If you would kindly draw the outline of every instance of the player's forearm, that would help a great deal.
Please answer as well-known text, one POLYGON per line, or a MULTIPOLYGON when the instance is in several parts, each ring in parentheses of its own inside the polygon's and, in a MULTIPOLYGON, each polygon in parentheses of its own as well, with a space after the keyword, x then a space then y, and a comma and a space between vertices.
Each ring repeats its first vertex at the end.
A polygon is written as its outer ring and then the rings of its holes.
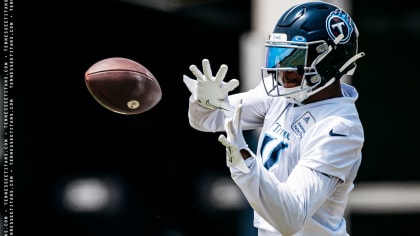
POLYGON ((252 156, 248 150, 246 149, 241 149, 240 152, 244 160, 248 159, 248 158, 252 157, 252 156))

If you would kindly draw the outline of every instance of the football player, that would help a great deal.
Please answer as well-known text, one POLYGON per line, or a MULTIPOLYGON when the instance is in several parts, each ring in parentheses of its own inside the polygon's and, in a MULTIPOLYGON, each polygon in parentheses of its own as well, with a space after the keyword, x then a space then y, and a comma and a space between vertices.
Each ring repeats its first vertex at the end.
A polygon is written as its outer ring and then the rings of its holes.
POLYGON ((354 22, 345 11, 334 5, 323 2, 309 2, 293 6, 281 16, 265 44, 266 50, 265 66, 261 69, 262 77, 261 83, 251 90, 227 95, 239 85, 239 81, 235 79, 224 82, 228 66, 222 65, 214 77, 208 59, 203 59, 201 72, 194 64, 189 67, 196 79, 184 75, 184 82, 192 94, 189 100, 188 114, 190 125, 195 129, 206 132, 226 132, 226 136, 220 134, 219 141, 226 147, 226 162, 233 180, 241 190, 254 211, 254 225, 258 230, 258 236, 300 235, 309 236, 314 235, 337 236, 348 235, 344 213, 361 162, 364 139, 364 131, 355 103, 358 98, 358 93, 355 87, 340 80, 344 75, 352 75, 356 68, 356 61, 365 55, 357 50, 359 33, 354 22), (249 147, 241 131, 253 129, 260 130, 257 148, 253 152, 249 147))

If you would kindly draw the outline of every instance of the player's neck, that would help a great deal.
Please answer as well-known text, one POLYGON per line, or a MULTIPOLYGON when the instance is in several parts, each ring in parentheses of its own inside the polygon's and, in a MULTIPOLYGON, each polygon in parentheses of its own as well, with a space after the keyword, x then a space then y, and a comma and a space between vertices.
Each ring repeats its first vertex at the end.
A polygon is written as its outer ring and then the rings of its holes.
POLYGON ((335 81, 334 83, 318 92, 312 95, 307 99, 303 102, 303 104, 307 104, 316 102, 324 100, 338 97, 342 97, 343 95, 342 93, 340 81, 335 81))

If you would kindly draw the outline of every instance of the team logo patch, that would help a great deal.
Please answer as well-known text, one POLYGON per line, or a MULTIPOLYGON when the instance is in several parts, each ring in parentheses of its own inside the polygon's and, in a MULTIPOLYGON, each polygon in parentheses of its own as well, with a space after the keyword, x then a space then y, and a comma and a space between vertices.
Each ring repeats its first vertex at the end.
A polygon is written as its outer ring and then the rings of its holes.
POLYGON ((316 123, 315 119, 314 118, 311 114, 310 112, 306 112, 303 116, 300 117, 297 121, 292 124, 292 128, 293 130, 299 138, 302 138, 307 131, 312 125, 316 123))
POLYGON ((333 40, 337 38, 338 35, 343 34, 344 36, 340 43, 347 43, 349 40, 354 29, 351 17, 345 12, 341 10, 338 9, 330 13, 326 20, 326 28, 329 35, 333 40))

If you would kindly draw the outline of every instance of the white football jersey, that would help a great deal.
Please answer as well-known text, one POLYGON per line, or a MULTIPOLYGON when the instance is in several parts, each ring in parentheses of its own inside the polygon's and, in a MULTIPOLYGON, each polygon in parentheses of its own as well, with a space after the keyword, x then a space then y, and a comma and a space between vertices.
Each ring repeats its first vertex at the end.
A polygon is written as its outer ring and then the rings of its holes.
MULTIPOLYGON (((242 130, 258 129, 260 133, 254 157, 246 160, 250 173, 243 173, 231 167, 232 178, 244 194, 248 201, 255 211, 254 226, 265 232, 269 235, 283 235, 279 232, 296 235, 347 235, 345 218, 343 217, 349 194, 354 186, 354 182, 361 160, 361 152, 364 141, 363 128, 355 104, 358 94, 355 88, 347 84, 342 83, 343 97, 329 99, 300 106, 294 106, 281 97, 268 97, 262 83, 255 88, 246 92, 230 95, 229 102, 235 106, 242 98, 242 130)), ((199 130, 209 132, 218 132, 223 131, 224 117, 223 112, 204 109, 190 99, 189 116, 191 126, 199 130)))

